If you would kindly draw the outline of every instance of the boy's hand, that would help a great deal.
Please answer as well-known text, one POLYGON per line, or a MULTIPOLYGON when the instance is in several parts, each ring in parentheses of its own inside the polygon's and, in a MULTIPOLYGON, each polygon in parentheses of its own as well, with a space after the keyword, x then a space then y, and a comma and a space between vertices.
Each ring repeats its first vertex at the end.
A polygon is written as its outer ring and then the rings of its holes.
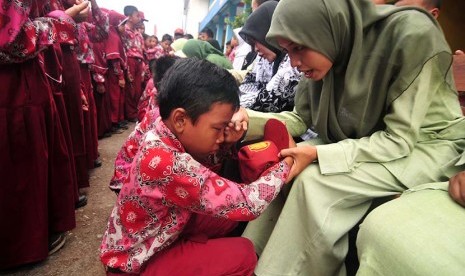
POLYGON ((248 123, 249 119, 247 112, 245 108, 241 107, 233 116, 231 120, 231 121, 233 124, 236 131, 246 131, 248 127, 248 123))
POLYGON ((230 122, 224 131, 224 143, 228 144, 232 144, 235 143, 241 139, 244 134, 245 130, 241 128, 242 129, 237 130, 235 127, 235 124, 232 122, 230 122))

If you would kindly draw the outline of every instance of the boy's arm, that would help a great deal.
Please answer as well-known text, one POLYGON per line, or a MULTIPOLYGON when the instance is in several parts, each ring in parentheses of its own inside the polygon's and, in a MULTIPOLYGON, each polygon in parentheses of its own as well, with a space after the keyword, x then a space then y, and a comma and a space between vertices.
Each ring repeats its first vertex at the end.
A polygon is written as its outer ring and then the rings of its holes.
POLYGON ((144 176, 136 180, 142 187, 148 185, 155 187, 161 191, 164 204, 171 206, 177 206, 198 213, 240 221, 252 220, 261 214, 273 199, 277 196, 287 177, 292 163, 292 159, 284 160, 265 170, 257 180, 249 184, 237 183, 221 177, 195 160, 188 153, 169 152, 160 148, 148 150, 140 160, 139 175, 144 176))

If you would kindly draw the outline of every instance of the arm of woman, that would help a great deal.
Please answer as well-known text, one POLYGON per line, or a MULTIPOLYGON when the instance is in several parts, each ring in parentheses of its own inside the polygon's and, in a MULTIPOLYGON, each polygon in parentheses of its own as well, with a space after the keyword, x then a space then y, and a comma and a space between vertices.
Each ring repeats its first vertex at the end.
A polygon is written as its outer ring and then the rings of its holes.
POLYGON ((322 174, 333 174, 350 172, 357 163, 368 162, 375 162, 377 163, 388 162, 408 156, 412 151, 418 141, 420 134, 420 130, 423 126, 427 114, 449 114, 450 112, 439 105, 434 107, 437 110, 432 110, 432 103, 440 94, 453 93, 451 88, 447 83, 445 79, 444 72, 440 70, 439 61, 440 56, 436 56, 425 63, 420 73, 417 77, 410 85, 398 98, 392 102, 388 112, 383 119, 385 126, 384 130, 378 131, 369 136, 358 139, 348 139, 332 144, 317 146, 319 166, 322 174))

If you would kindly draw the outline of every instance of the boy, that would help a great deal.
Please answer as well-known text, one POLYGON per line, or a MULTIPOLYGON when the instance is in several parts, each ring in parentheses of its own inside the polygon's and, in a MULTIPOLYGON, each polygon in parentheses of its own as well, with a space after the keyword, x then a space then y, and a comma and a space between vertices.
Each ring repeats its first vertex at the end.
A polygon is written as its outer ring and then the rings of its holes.
POLYGON ((217 163, 211 157, 216 156, 239 140, 243 133, 230 128, 232 116, 239 106, 238 88, 232 76, 225 70, 209 62, 195 59, 181 59, 172 66, 163 79, 158 96, 160 116, 153 128, 143 136, 141 145, 132 163, 130 173, 123 186, 109 220, 108 226, 101 245, 101 260, 107 268, 107 274, 120 273, 139 273, 143 275, 252 275, 257 260, 252 244, 242 237, 224 238, 238 224, 234 221, 251 220, 257 217, 278 194, 289 172, 293 159, 287 158, 266 169, 257 180, 247 185, 235 183, 219 176, 213 171, 203 165, 217 163))
POLYGON ((142 83, 143 59, 144 41, 141 33, 135 28, 141 21, 140 13, 136 7, 132 6, 126 6, 124 9, 124 15, 128 17, 127 21, 125 22, 123 35, 122 36, 126 50, 128 70, 128 78, 130 83, 126 85, 125 106, 125 116, 127 120, 133 122, 137 121, 137 106, 142 93, 142 83))

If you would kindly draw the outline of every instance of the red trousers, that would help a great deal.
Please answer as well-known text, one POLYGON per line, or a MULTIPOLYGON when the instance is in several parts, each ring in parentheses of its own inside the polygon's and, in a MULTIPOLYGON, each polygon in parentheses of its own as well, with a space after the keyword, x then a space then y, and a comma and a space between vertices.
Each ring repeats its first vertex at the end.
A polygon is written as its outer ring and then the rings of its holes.
MULTIPOLYGON (((222 275, 235 276, 243 276, 252 275, 257 262, 257 259, 253 245, 248 239, 240 237, 224 237, 237 226, 237 222, 200 215, 194 215, 182 233, 182 237, 171 246, 155 255, 148 261, 142 270, 140 275, 147 276, 163 276, 167 275, 186 276, 218 276, 222 275)), ((108 272, 107 275, 117 276, 122 274, 112 273, 108 272)))
POLYGON ((112 72, 113 68, 110 69, 107 75, 108 79, 107 82, 108 86, 108 91, 106 92, 110 94, 111 118, 111 122, 116 123, 120 122, 124 120, 124 116, 125 94, 125 89, 119 86, 119 79, 117 75, 112 72))
POLYGON ((138 111, 138 106, 139 100, 142 95, 142 74, 143 68, 142 59, 129 57, 127 59, 128 68, 129 72, 133 78, 133 82, 126 83, 125 106, 125 117, 129 120, 133 120, 137 119, 138 111))

